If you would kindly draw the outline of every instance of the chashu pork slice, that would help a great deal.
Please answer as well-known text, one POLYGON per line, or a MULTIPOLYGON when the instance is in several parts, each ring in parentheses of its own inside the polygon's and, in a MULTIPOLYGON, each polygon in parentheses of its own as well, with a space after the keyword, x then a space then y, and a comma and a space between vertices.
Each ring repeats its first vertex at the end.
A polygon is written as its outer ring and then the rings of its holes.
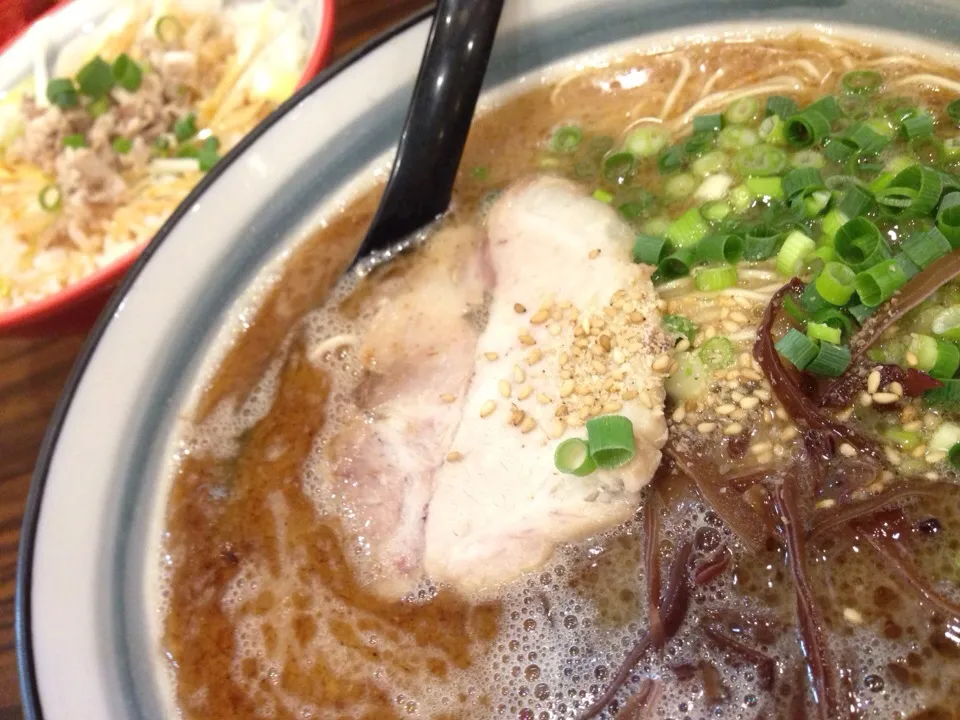
POLYGON ((653 360, 667 350, 649 267, 631 263, 632 231, 611 207, 590 197, 583 188, 560 178, 540 177, 519 182, 498 199, 488 214, 489 251, 496 278, 486 327, 477 343, 476 366, 448 456, 436 475, 426 523, 425 568, 430 579, 480 597, 549 561, 559 544, 574 542, 612 528, 632 517, 640 502, 640 490, 653 478, 667 434, 663 410, 663 376, 652 368, 653 360), (599 470, 583 478, 560 473, 554 466, 554 451, 563 438, 586 437, 585 420, 603 414, 622 414, 633 422, 637 455, 630 463, 614 470, 599 470))
POLYGON ((444 459, 461 416, 466 389, 474 370, 479 325, 475 316, 482 308, 485 294, 493 283, 484 233, 475 228, 464 226, 441 231, 428 245, 420 262, 399 280, 399 287, 391 287, 366 327, 360 356, 368 373, 359 391, 357 418, 333 439, 327 450, 334 491, 340 498, 347 532, 355 537, 367 556, 366 575, 373 577, 373 587, 386 596, 401 596, 411 590, 421 576, 424 525, 435 473, 444 459))

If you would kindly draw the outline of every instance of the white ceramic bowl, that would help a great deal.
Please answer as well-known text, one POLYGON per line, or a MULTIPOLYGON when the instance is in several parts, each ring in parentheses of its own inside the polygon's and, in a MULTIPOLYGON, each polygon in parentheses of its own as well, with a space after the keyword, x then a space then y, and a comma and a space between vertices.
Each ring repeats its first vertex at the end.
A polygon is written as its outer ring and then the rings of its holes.
MULTIPOLYGON (((16 620, 26 717, 58 720, 174 717, 167 699, 167 672, 158 639, 160 626, 155 591, 172 431, 204 358, 238 310, 238 300, 265 266, 281 257, 332 204, 343 201, 350 185, 366 179, 397 137, 428 30, 428 17, 420 14, 329 69, 288 102, 212 171, 173 215, 141 257, 100 320, 76 366, 49 429, 35 473, 22 536, 16 620)), ((726 29, 741 31, 794 21, 870 25, 951 43, 960 40, 960 11, 954 1, 852 0, 841 2, 749 0, 514 0, 507 3, 487 80, 490 88, 524 77, 536 77, 547 64, 649 33, 659 33, 658 44, 694 34, 717 34, 717 26, 691 31, 692 26, 722 20, 726 29)))

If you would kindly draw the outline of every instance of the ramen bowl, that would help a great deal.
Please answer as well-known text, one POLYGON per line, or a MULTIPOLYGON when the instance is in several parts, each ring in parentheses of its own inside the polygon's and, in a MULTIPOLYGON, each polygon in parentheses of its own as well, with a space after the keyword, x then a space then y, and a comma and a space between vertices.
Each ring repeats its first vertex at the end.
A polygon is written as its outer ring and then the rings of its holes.
MULTIPOLYGON (((265 121, 199 183, 137 260, 91 334, 51 422, 34 475, 23 528, 17 579, 16 624, 24 706, 30 720, 177 718, 174 672, 164 646, 164 613, 171 599, 169 560, 165 555, 166 513, 174 468, 187 457, 177 435, 226 349, 251 325, 256 308, 300 243, 316 228, 334 223, 345 204, 382 179, 401 126, 429 29, 430 15, 420 13, 320 74, 265 121)), ((826 36, 869 37, 897 48, 949 53, 960 38, 960 13, 947 3, 860 0, 817 3, 731 1, 678 3, 655 0, 598 3, 592 0, 528 0, 507 3, 487 76, 483 108, 502 102, 517 87, 535 88, 551 67, 571 75, 635 48, 669 48, 692 39, 734 39, 789 33, 799 25, 826 36)), ((307 266, 317 283, 330 281, 345 263, 332 259, 307 266)), ((563 710, 545 711, 551 717, 578 717, 586 696, 563 710)), ((222 562, 233 562, 243 549, 223 547, 222 562)), ((284 302, 270 309, 281 320, 290 312, 284 302)), ((344 713, 367 707, 346 705, 344 713)))
MULTIPOLYGON (((82 331, 89 328, 122 275, 129 269, 145 244, 138 236, 144 232, 136 230, 132 241, 116 245, 115 251, 107 250, 109 231, 104 231, 103 248, 90 259, 90 266, 77 271, 54 268, 49 276, 68 276, 44 280, 42 271, 25 299, 0 309, 0 333, 35 335, 51 332, 82 331)), ((20 86, 25 78, 32 77, 38 56, 47 58, 55 75, 60 63, 67 65, 71 49, 82 55, 97 44, 110 28, 114 33, 122 24, 123 13, 137 5, 106 0, 78 0, 57 5, 21 31, 0 50, 0 100, 20 86)), ((277 4, 271 22, 302 46, 293 71, 288 68, 290 62, 285 57, 282 66, 249 71, 257 76, 253 82, 267 88, 266 93, 286 98, 295 82, 299 88, 314 76, 329 58, 334 24, 332 0, 277 4), (287 91, 271 89, 271 82, 278 88, 289 83, 287 91)), ((249 3, 186 3, 195 12, 210 11, 229 13, 245 35, 243 39, 237 34, 238 44, 256 42, 249 39, 255 32, 255 11, 249 3)), ((166 209, 152 219, 151 223, 159 221, 176 206, 171 200, 166 209)), ((12 292, 9 279, 3 283, 5 293, 12 292)), ((279 57, 267 44, 267 51, 279 57)))

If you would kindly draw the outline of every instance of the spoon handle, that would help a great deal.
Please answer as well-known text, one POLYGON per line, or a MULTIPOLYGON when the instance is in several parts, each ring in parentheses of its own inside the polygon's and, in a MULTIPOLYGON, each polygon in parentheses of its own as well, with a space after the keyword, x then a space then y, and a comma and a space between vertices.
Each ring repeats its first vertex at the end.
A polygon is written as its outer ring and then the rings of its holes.
POLYGON ((385 249, 429 223, 447 209, 476 102, 482 85, 504 0, 439 0, 391 173, 376 214, 357 256, 364 257, 372 251, 385 249))

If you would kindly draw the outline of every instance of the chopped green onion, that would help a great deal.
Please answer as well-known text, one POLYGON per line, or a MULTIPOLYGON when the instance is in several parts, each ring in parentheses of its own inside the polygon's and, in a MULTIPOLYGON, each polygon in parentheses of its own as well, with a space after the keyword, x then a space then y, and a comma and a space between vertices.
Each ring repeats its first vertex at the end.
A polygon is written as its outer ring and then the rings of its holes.
POLYGON ((766 177, 782 173, 787 164, 787 155, 783 150, 767 144, 762 144, 745 148, 737 152, 734 158, 734 163, 738 171, 745 176, 766 177))
POLYGON ((471 176, 476 179, 482 181, 486 181, 489 177, 489 169, 485 166, 474 166, 471 170, 471 176))
POLYGON ((659 216, 648 220, 642 225, 641 230, 646 234, 656 236, 665 236, 669 225, 669 219, 663 216, 659 216))
POLYGON ((575 152, 579 146, 583 137, 583 133, 580 127, 572 125, 567 125, 556 129, 553 134, 551 140, 551 146, 554 152, 562 154, 567 154, 575 152))
POLYGON ((199 148, 192 144, 185 144, 178 147, 174 155, 178 158, 199 158, 199 148))
POLYGON ((956 137, 944 139, 941 149, 947 160, 953 162, 960 159, 960 138, 956 137))
POLYGON ((782 302, 782 308, 798 323, 806 323, 808 319, 808 313, 797 302, 790 293, 784 295, 782 302))
POLYGON ((669 254, 662 258, 658 266, 656 273, 658 280, 669 280, 674 279, 688 275, 691 268, 695 263, 694 251, 690 248, 678 247, 669 254))
POLYGON ((807 264, 812 267, 814 262, 818 260, 824 264, 836 261, 836 254, 835 250, 831 245, 821 244, 816 250, 805 258, 807 264))
POLYGON ((588 475, 594 471, 597 466, 589 451, 588 443, 580 438, 568 438, 559 444, 555 451, 554 459, 557 470, 565 474, 570 474, 580 477, 588 475))
POLYGON ((889 299, 907 282, 907 278, 900 265, 896 259, 891 259, 880 263, 867 270, 858 273, 853 284, 862 303, 869 306, 877 306, 889 299))
POLYGON ((732 102, 724 112, 723 117, 728 123, 735 124, 743 124, 752 123, 759 119, 760 109, 759 101, 753 97, 745 97, 732 102))
POLYGON ((107 95, 114 86, 114 78, 111 66, 97 55, 78 71, 76 78, 79 91, 83 94, 95 99, 107 95))
POLYGON ((678 218, 669 224, 666 234, 668 239, 678 248, 691 247, 695 245, 709 233, 709 226, 696 208, 691 208, 678 218))
POLYGON ((220 143, 219 139, 215 136, 211 136, 205 139, 199 151, 198 157, 200 169, 203 173, 209 171, 220 159, 219 151, 220 143))
POLYGON ((856 186, 849 189, 837 205, 837 209, 849 218, 853 218, 867 213, 874 204, 874 199, 872 194, 860 187, 856 186))
POLYGON ((826 141, 824 148, 824 154, 831 162, 841 163, 856 155, 858 150, 850 141, 843 138, 831 138, 826 141))
POLYGON ((176 42, 184 35, 184 28, 177 18, 171 15, 164 15, 157 19, 155 27, 155 35, 160 42, 168 45, 176 42))
POLYGON ((907 281, 908 281, 920 272, 920 268, 914 263, 910 259, 907 255, 901 252, 895 255, 893 259, 897 265, 899 270, 904 276, 907 281))
POLYGON ((50 103, 62 109, 65 109, 77 106, 79 101, 77 91, 72 80, 68 78, 54 78, 49 81, 46 90, 46 97, 50 103))
POLYGON ((729 367, 734 364, 736 355, 733 343, 727 338, 723 336, 716 336, 709 339, 702 345, 698 351, 698 355, 701 361, 708 367, 714 370, 719 370, 729 367))
POLYGON ((624 184, 632 177, 635 166, 635 158, 633 154, 629 152, 617 152, 607 156, 604 160, 602 166, 602 174, 607 181, 620 185, 624 184))
POLYGON ((940 230, 935 227, 927 231, 912 236, 901 243, 901 251, 907 255, 913 263, 922 269, 947 254, 952 250, 951 244, 940 230))
POLYGON ((944 379, 952 378, 960 367, 960 351, 955 344, 937 339, 937 355, 935 364, 930 368, 929 373, 933 378, 944 379))
POLYGON ((668 332, 672 333, 678 336, 682 336, 692 343, 695 338, 697 330, 697 325, 684 316, 673 314, 663 315, 662 323, 668 332))
POLYGON ((949 422, 944 422, 937 427, 932 436, 928 444, 928 448, 933 451, 942 452, 946 452, 957 443, 960 443, 960 426, 949 422))
POLYGON ((871 113, 871 109, 866 98, 861 96, 848 94, 841 96, 838 100, 838 107, 845 118, 852 120, 860 121, 869 119, 871 113))
POLYGON ((852 219, 839 228, 835 236, 835 246, 839 258, 858 272, 865 270, 892 256, 890 249, 878 228, 870 220, 861 216, 852 219))
POLYGON ((797 274, 802 266, 804 258, 815 249, 816 243, 810 238, 799 231, 793 231, 786 238, 777 256, 776 267, 778 273, 786 277, 792 277, 797 274))
POLYGON ((41 208, 48 212, 54 212, 60 208, 62 199, 62 194, 59 186, 55 184, 50 184, 41 189, 38 195, 38 202, 41 208))
POLYGON ((821 153, 810 149, 794 152, 790 159, 790 164, 795 168, 823 168, 826 164, 824 157, 821 153))
POLYGON ((758 129, 759 137, 767 143, 774 145, 786 145, 785 130, 784 132, 785 125, 782 119, 776 115, 772 115, 763 120, 758 129))
POLYGON ((597 188, 592 194, 593 198, 601 202, 609 204, 613 202, 615 196, 610 192, 606 190, 601 188, 597 188))
POLYGON ((960 123, 960 100, 954 100, 946 106, 946 111, 949 117, 957 123, 960 123))
POLYGON ((724 117, 720 114, 712 114, 708 115, 699 115, 694 117, 692 127, 693 133, 706 132, 719 132, 723 127, 724 117))
POLYGON ((952 467, 956 469, 960 468, 960 443, 953 446, 948 452, 947 457, 948 457, 948 461, 952 467))
POLYGON ((818 355, 818 347, 816 343, 798 330, 792 328, 775 344, 775 349, 788 361, 800 370, 804 370, 818 355))
POLYGON ((718 143, 721 148, 729 150, 737 150, 758 145, 760 143, 760 139, 756 131, 749 128, 738 126, 729 126, 721 130, 718 137, 718 143))
POLYGON ((949 340, 960 340, 960 306, 951 306, 940 311, 933 319, 931 329, 934 334, 949 340))
POLYGON ((702 216, 709 221, 719 222, 723 220, 732 212, 732 208, 724 202, 713 202, 705 205, 700 208, 702 216))
POLYGON ((839 106, 835 97, 831 95, 826 95, 811 104, 804 109, 804 113, 814 112, 819 113, 829 122, 839 119, 842 115, 839 106))
POLYGON ((87 144, 84 135, 80 134, 71 134, 64 137, 63 142, 64 147, 75 148, 79 148, 86 147, 87 144))
POLYGON ((669 177, 664 184, 664 194, 668 197, 675 200, 684 198, 690 196, 696 188, 697 184, 696 179, 690 173, 680 173, 669 177))
POLYGON ((195 113, 191 112, 176 120, 173 126, 173 132, 178 142, 183 142, 191 138, 197 134, 198 130, 196 126, 196 117, 195 113))
POLYGON ((681 146, 674 146, 663 151, 658 158, 658 169, 660 173, 664 175, 669 174, 678 170, 682 167, 686 159, 686 154, 681 146))
POLYGON ((623 188, 617 194, 616 198, 618 205, 618 209, 623 216, 627 218, 635 218, 640 216, 650 209, 656 203, 656 198, 648 191, 642 187, 634 186, 623 188))
POLYGON ((902 130, 908 139, 913 139, 930 136, 934 131, 934 123, 932 117, 922 112, 918 112, 916 115, 906 118, 902 122, 902 130))
POLYGON ((843 306, 848 303, 854 292, 855 273, 849 266, 836 262, 828 262, 815 280, 816 290, 824 300, 836 306, 843 306))
POLYGON ((786 123, 785 133, 789 143, 800 148, 808 147, 819 142, 830 133, 830 122, 823 114, 808 109, 789 118, 786 123))
POLYGON ((727 168, 729 161, 728 155, 720 151, 712 151, 694 160, 691 164, 691 169, 696 176, 705 177, 717 173, 727 168))
POLYGON ((930 213, 938 203, 943 187, 942 180, 936 171, 920 165, 913 165, 897 174, 886 189, 882 191, 884 198, 878 192, 876 196, 884 211, 891 215, 902 217, 922 217, 930 213), (906 205, 890 202, 892 196, 909 200, 906 205))
POLYGON ((132 141, 124 137, 115 137, 111 144, 113 150, 119 154, 127 154, 132 148, 132 141))
POLYGON ((722 290, 736 285, 738 278, 737 269, 732 265, 726 265, 714 267, 702 267, 694 269, 694 283, 697 290, 705 292, 716 291, 722 290))
POLYGON ((744 246, 743 259, 751 261, 763 260, 774 256, 781 233, 775 229, 760 225, 747 230, 744 239, 744 246))
POLYGON ((747 190, 755 197, 775 199, 783 199, 784 195, 781 178, 777 177, 751 177, 746 178, 745 185, 747 190))
POLYGON ((806 371, 821 376, 836 377, 842 375, 850 365, 851 355, 847 347, 826 342, 820 344, 816 357, 805 367, 806 371))
POLYGON ((883 82, 883 77, 879 72, 872 70, 856 70, 844 74, 841 79, 841 84, 844 90, 851 93, 860 94, 872 94, 878 92, 883 82))
POLYGON ((642 263, 650 265, 657 266, 662 258, 666 243, 664 238, 642 234, 638 234, 635 240, 633 248, 633 261, 636 263, 642 263))
POLYGON ((868 155, 874 155, 880 152, 890 144, 891 140, 890 136, 877 132, 871 125, 864 123, 858 123, 851 126, 845 130, 842 136, 845 140, 853 145, 860 153, 868 155))
POLYGON ((840 329, 832 326, 815 322, 808 322, 806 328, 806 332, 809 338, 813 340, 824 341, 836 345, 840 344, 842 337, 842 333, 840 329))
POLYGON ((782 96, 768 96, 766 104, 766 116, 778 116, 784 120, 795 114, 797 107, 795 101, 788 97, 782 96))
POLYGON ((924 399, 926 403, 933 406, 951 410, 955 410, 960 408, 960 380, 950 379, 941 379, 942 386, 925 392, 924 399))
POLYGON ((705 151, 713 147, 716 139, 716 134, 712 132, 701 132, 697 133, 693 133, 682 145, 683 152, 689 155, 696 155, 705 151))
POLYGON ((838 230, 849 221, 849 217, 836 208, 829 211, 823 218, 821 225, 821 230, 825 236, 832 240, 834 239, 838 230))
POLYGON ((848 335, 856 330, 854 322, 847 313, 836 308, 825 308, 813 314, 813 320, 818 323, 824 324, 834 328, 839 329, 844 336, 848 335))
POLYGON ((801 306, 809 313, 814 314, 833 307, 831 304, 822 297, 817 289, 815 282, 810 282, 805 287, 800 299, 801 306))
POLYGON ((955 249, 960 247, 960 193, 953 192, 946 195, 941 202, 936 217, 937 227, 949 243, 951 247, 955 249))
POLYGON ((748 210, 751 206, 755 197, 753 193, 747 188, 745 184, 741 184, 729 190, 726 198, 730 203, 735 212, 742 213, 748 210))
POLYGON ((923 334, 913 333, 907 350, 917 358, 916 367, 939 379, 952 378, 960 365, 960 350, 952 343, 923 334))
POLYGON ((619 415, 607 415, 588 419, 586 424, 589 452, 598 468, 611 469, 624 465, 632 460, 635 455, 635 441, 632 422, 626 417, 619 415))
POLYGON ((670 135, 664 128, 659 126, 643 126, 630 133, 624 144, 626 149, 636 157, 643 158, 655 156, 663 150, 669 142, 670 135))
POLYGON ((818 169, 810 167, 800 167, 792 170, 785 174, 782 180, 782 184, 784 196, 789 200, 799 194, 807 195, 815 191, 824 189, 825 185, 818 169))
POLYGON ((861 325, 871 316, 875 313, 877 308, 874 306, 868 306, 861 303, 852 303, 845 308, 854 318, 861 325))
POLYGON ((808 218, 814 218, 826 210, 832 199, 832 194, 826 190, 815 191, 807 195, 802 194, 795 197, 791 206, 795 209, 799 207, 803 212, 804 216, 808 218))
POLYGON ((913 431, 909 431, 898 428, 888 428, 883 433, 884 437, 890 440, 902 450, 911 450, 917 447, 922 441, 922 437, 920 433, 913 431))
POLYGON ((705 237, 697 244, 695 254, 697 262, 706 263, 726 263, 734 265, 744 256, 744 239, 738 234, 713 234, 705 237))
POLYGON ((110 108, 110 102, 107 96, 103 96, 94 100, 87 105, 86 108, 91 117, 96 118, 101 116, 107 112, 110 108))
POLYGON ((142 68, 130 56, 125 53, 121 53, 113 63, 112 72, 117 85, 130 92, 134 92, 138 90, 142 81, 142 68))

